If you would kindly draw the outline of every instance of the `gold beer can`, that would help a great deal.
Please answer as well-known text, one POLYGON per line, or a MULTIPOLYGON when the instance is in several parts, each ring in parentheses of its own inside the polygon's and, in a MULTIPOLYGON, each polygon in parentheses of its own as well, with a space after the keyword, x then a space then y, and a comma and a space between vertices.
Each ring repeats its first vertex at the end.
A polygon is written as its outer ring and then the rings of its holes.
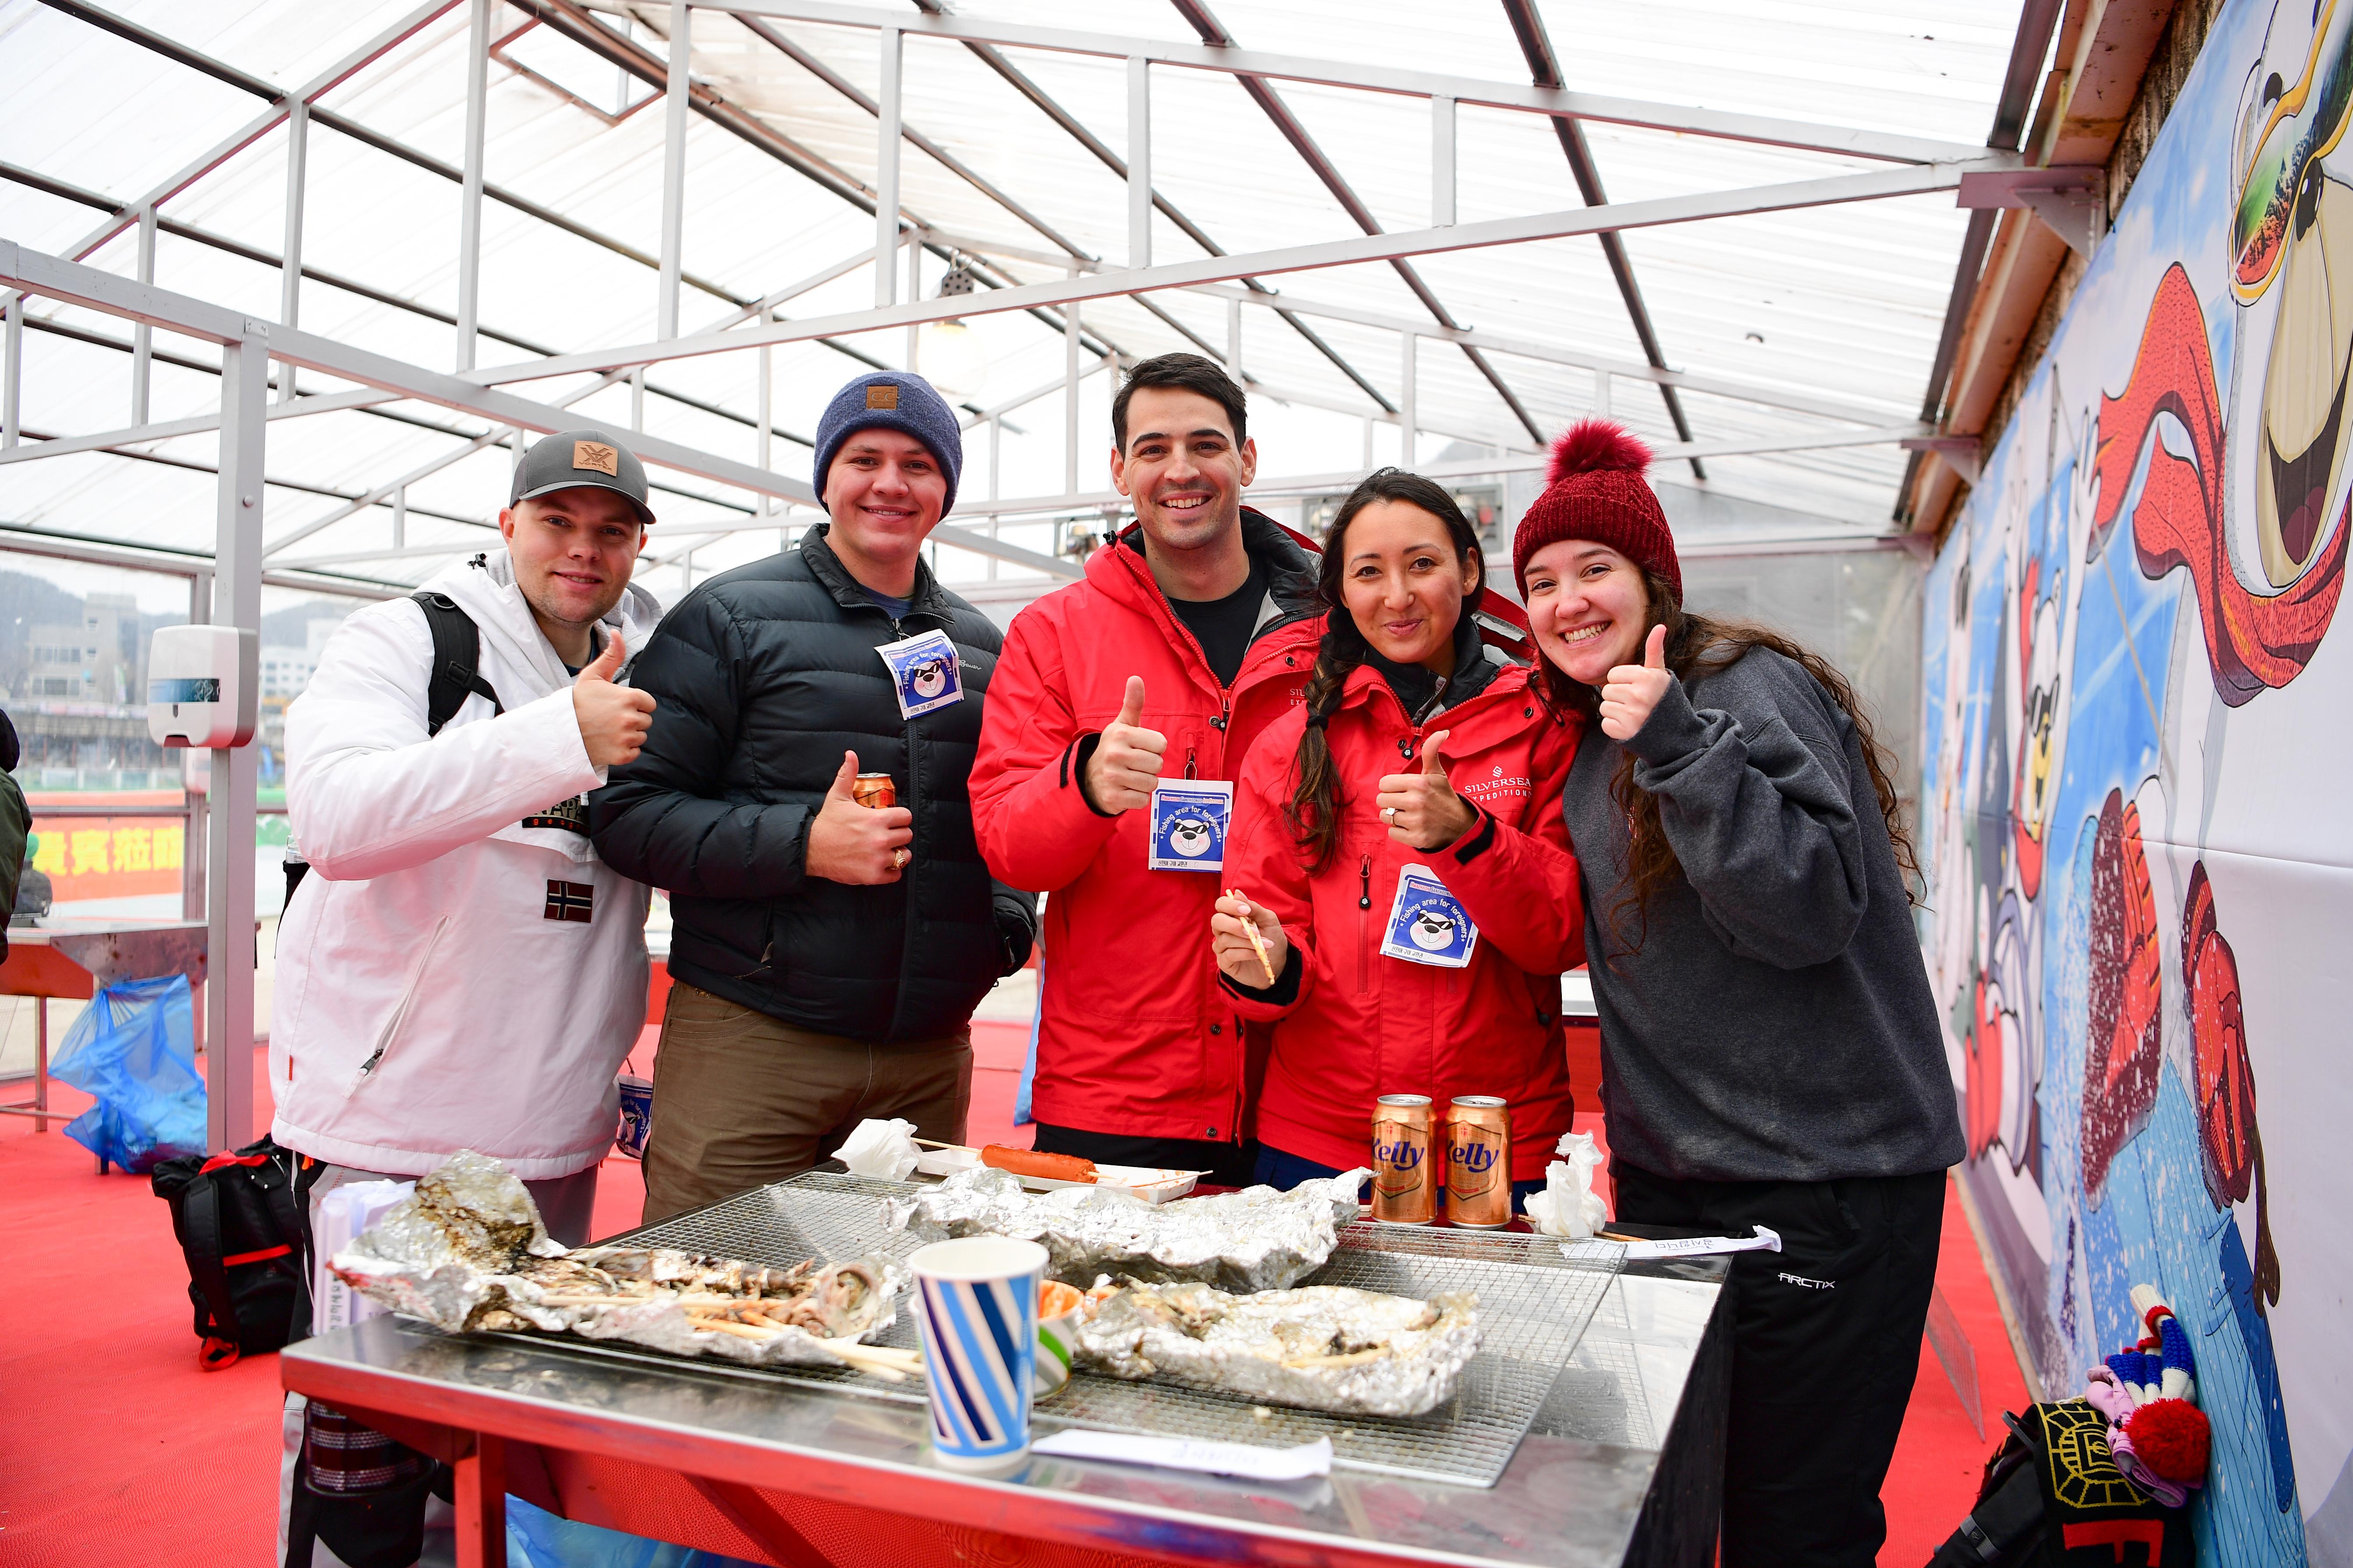
POLYGON ((1511 1148, 1508 1105, 1503 1098, 1492 1096, 1459 1096, 1451 1101, 1447 1141, 1446 1184, 1448 1220, 1455 1227, 1502 1228, 1512 1218, 1511 1148))
POLYGON ((1372 1121, 1374 1194, 1371 1217, 1377 1223, 1428 1226, 1435 1215, 1439 1181, 1433 1167, 1432 1100, 1423 1095, 1396 1094, 1379 1096, 1372 1121))
POLYGON ((852 788, 852 797, 860 805, 871 809, 887 809, 896 805, 895 784, 892 775, 886 773, 861 773, 855 776, 852 788))

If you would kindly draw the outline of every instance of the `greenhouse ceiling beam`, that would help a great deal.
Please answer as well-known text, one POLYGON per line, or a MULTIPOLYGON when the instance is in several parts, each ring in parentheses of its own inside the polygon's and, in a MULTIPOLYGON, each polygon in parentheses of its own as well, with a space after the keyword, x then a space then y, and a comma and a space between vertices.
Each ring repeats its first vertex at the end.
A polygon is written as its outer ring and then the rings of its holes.
MULTIPOLYGON (((560 407, 526 399, 320 336, 248 317, 244 313, 40 252, 0 237, 0 287, 57 299, 217 342, 259 344, 272 359, 532 431, 547 434, 567 427, 572 416, 560 407)), ((807 482, 790 479, 666 438, 637 432, 630 442, 635 454, 648 462, 797 504, 816 506, 817 496, 807 482)), ((1025 565, 1050 559, 976 535, 955 537, 958 546, 1025 565)), ((1057 574, 1075 577, 1079 569, 1058 561, 1057 574)))
MULTIPOLYGON (((1372 213, 1280 94, 1261 78, 1239 74, 1235 79, 1349 216, 1367 236, 1384 232, 1372 213)), ((1542 445, 1547 438, 1515 393, 1475 345, 1457 342, 1459 349, 1492 386, 1535 441, 1542 445)), ((1178 13, 1208 44, 1222 51, 1234 50, 1237 43, 1202 0, 1171 0, 1178 13)), ((1392 258, 1390 267, 1441 327, 1456 330, 1460 326, 1409 261, 1392 258)), ((1412 465, 1414 430, 1403 431, 1405 461, 1412 465)), ((1401 408, 1417 407, 1412 387, 1406 388, 1398 402, 1401 408)), ((1451 225, 1452 212, 1433 212, 1431 225, 1451 225)), ((1406 374, 1411 374, 1414 362, 1409 347, 1403 358, 1406 374)))
POLYGON ((736 14, 865 29, 900 27, 906 35, 1124 59, 1141 58, 1155 65, 1427 99, 1446 99, 1480 107, 1593 121, 1898 163, 1933 164, 1977 155, 1981 150, 1967 144, 1766 116, 1735 113, 1554 89, 1224 47, 1183 46, 1155 39, 1022 25, 943 13, 923 4, 923 16, 910 20, 902 13, 817 0, 692 0, 698 7, 736 14))
MULTIPOLYGON (((690 84, 691 105, 695 112, 871 216, 878 209, 875 191, 782 135, 757 116, 730 101, 707 86, 690 84)), ((574 0, 507 0, 518 9, 535 16, 553 31, 653 87, 666 87, 669 64, 632 39, 623 37, 574 0)), ((901 206, 901 228, 926 233, 930 226, 901 206)), ((1051 313, 1035 310, 1029 313, 1060 333, 1064 324, 1051 313)), ((1118 350, 1100 338, 1093 353, 1111 353, 1118 350)), ((892 368, 861 353, 859 357, 875 369, 892 368)), ((946 249, 925 243, 941 259, 950 259, 946 249)), ((995 287, 1001 279, 984 276, 982 280, 995 287)))
MULTIPOLYGON (((238 89, 273 100, 274 109, 79 242, 68 258, 83 261, 110 239, 136 225, 141 205, 153 205, 187 187, 285 119, 294 97, 308 102, 463 0, 436 0, 372 42, 365 60, 356 54, 288 99, 279 99, 272 84, 138 25, 77 0, 40 0, 44 4, 238 89)), ((487 198, 659 273, 660 258, 504 188, 485 183, 481 191, 487 198)), ((468 172, 340 114, 313 105, 308 113, 311 121, 465 188, 468 172)), ((754 301, 710 279, 682 272, 683 283, 742 309, 754 301)), ((875 370, 890 367, 848 344, 818 338, 823 346, 875 370)), ((400 300, 399 308, 415 309, 455 326, 459 318, 400 300)), ((795 169, 828 184, 820 173, 794 163, 795 169)), ((512 337, 485 330, 481 335, 514 344, 512 337)), ((507 0, 528 12, 531 0, 507 0)), ((378 298, 376 291, 354 287, 364 297, 378 298)))
POLYGON ((1254 306, 1280 305, 1303 315, 1391 331, 1408 331, 1440 341, 1469 342, 1493 353, 1588 371, 1615 379, 1649 382, 1682 390, 1867 425, 1885 422, 1893 413, 1889 408, 1820 396, 1778 387, 1654 367, 1640 362, 1594 354, 1471 328, 1443 330, 1392 313, 1305 300, 1294 295, 1279 295, 1271 300, 1230 286, 1208 285, 1187 291, 1254 306))
MULTIPOLYGON (((1664 370, 1668 364, 1621 236, 1607 232, 1599 237, 1600 247, 1645 359, 1655 369, 1664 370)), ((1504 8, 1537 87, 1552 91, 1566 84, 1543 21, 1532 0, 1503 0, 1504 8)), ((1579 121, 1564 113, 1548 117, 1583 199, 1588 206, 1605 206, 1609 201, 1596 162, 1579 121)), ((1660 395, 1677 435, 1686 445, 1694 439, 1689 421, 1674 387, 1662 384, 1660 395)), ((1694 458, 1690 463, 1694 479, 1705 480, 1704 466, 1694 458)))
MULTIPOLYGON (((220 427, 221 415, 212 413, 90 435, 56 437, 0 453, 0 466, 84 452, 106 450, 210 432, 220 427)), ((326 395, 313 395, 291 403, 272 403, 265 417, 270 421, 362 408, 373 404, 395 400, 380 391, 369 389, 326 395)))
POLYGON ((2010 166, 2007 158, 1966 163, 1901 167, 1731 190, 1535 214, 1444 227, 1364 236, 1235 256, 1210 257, 1135 270, 1109 270, 942 300, 913 301, 883 309, 601 350, 478 370, 466 378, 484 386, 614 369, 838 334, 871 331, 936 321, 1293 272, 1621 230, 1956 190, 1966 172, 2010 166))
MULTIPOLYGON (((964 46, 1124 183, 1130 178, 1128 163, 989 43, 964 40, 964 46)), ((1301 319, 1284 312, 1282 321, 1386 413, 1396 413, 1396 406, 1359 371, 1301 319)), ((1223 256, 1228 252, 1155 187, 1150 194, 1151 205, 1210 256, 1223 256)), ((1152 300, 1135 300, 1215 360, 1232 360, 1231 345, 1224 352, 1207 342, 1152 300)), ((913 0, 917 8, 932 17, 945 16, 945 0, 913 0)), ((1238 379, 1243 379, 1242 366, 1229 362, 1228 369, 1238 379)), ((1240 279, 1245 287, 1265 291, 1254 279, 1240 279)))
MULTIPOLYGON (((303 279, 454 328, 459 319, 451 312, 304 264, 300 270, 303 279)), ((182 221, 158 217, 161 231, 282 272, 285 263, 280 256, 182 221)), ((869 263, 872 253, 868 248, 751 306, 741 306, 711 329, 736 324, 869 263)), ((121 206, 108 196, 36 172, 0 161, 0 178, 100 210, 118 211, 121 206)), ((646 392, 704 413, 757 428, 754 419, 675 389, 648 381, 646 392)), ((533 341, 487 326, 478 326, 480 335, 529 353, 544 354, 557 352, 533 341)), ((334 404, 308 399, 299 412, 318 414, 392 400, 378 396, 362 396, 355 402, 334 404)), ((812 437, 775 426, 770 433, 804 447, 814 446, 812 437)), ((206 423, 189 423, 175 435, 216 427, 215 419, 206 423)), ((122 442, 155 437, 125 431, 113 439, 122 442)), ((76 437, 100 447, 109 442, 76 437)), ((291 387, 290 374, 280 393, 291 387)))
MULTIPOLYGON (((156 546, 124 546, 13 523, 0 523, 0 551, 194 579, 213 577, 216 559, 210 552, 175 550, 156 546)), ((413 585, 333 574, 301 575, 270 569, 261 574, 265 585, 377 600, 404 596, 413 591, 413 585)))
POLYGON ((137 223, 140 211, 163 205, 270 132, 287 118, 296 101, 310 103, 370 65, 464 1, 428 0, 327 69, 288 93, 97 7, 70 0, 40 0, 53 9, 270 100, 271 108, 189 163, 73 246, 68 258, 79 261, 137 223))

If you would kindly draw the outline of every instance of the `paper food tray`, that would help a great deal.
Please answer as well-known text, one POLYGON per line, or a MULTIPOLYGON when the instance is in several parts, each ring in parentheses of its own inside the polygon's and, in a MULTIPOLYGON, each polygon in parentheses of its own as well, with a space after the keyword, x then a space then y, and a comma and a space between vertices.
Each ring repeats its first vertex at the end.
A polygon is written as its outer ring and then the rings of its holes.
MULTIPOLYGON (((1157 1205, 1193 1193, 1200 1173, 1099 1163, 1095 1184, 1023 1174, 1018 1178, 1026 1190, 1041 1191, 1088 1185, 1124 1188, 1145 1201, 1157 1205)), ((981 1165, 980 1151, 960 1147, 923 1150, 915 1170, 939 1178, 981 1165)))

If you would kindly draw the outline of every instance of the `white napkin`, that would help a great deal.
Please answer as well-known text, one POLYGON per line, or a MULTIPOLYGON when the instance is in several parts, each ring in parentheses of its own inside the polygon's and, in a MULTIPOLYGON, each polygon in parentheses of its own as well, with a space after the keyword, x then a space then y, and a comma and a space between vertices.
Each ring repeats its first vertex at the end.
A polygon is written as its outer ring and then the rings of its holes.
POLYGON ((1320 1437, 1313 1443, 1282 1448, 1261 1447, 1245 1444, 1174 1438, 1070 1428, 1032 1443, 1032 1454, 1099 1459, 1269 1480, 1294 1480, 1329 1475, 1333 1460, 1329 1437, 1320 1437))
POLYGON ((866 1119, 855 1128, 842 1147, 834 1152, 834 1157, 842 1160, 852 1174, 892 1181, 905 1181, 915 1168, 921 1152, 912 1139, 915 1124, 902 1119, 866 1119))
POLYGON ((1609 1220, 1608 1205, 1591 1189, 1593 1174, 1603 1159, 1591 1134, 1565 1133, 1556 1149, 1566 1159, 1554 1161, 1547 1168, 1546 1191, 1529 1195, 1523 1207, 1539 1233, 1577 1241, 1590 1237, 1609 1220))
POLYGON ((1623 1261, 1630 1263, 1748 1251, 1782 1251, 1779 1234, 1758 1224, 1752 1237, 1743 1238, 1717 1237, 1617 1243, 1597 1240, 1576 1244, 1564 1243, 1563 1252, 1573 1258, 1599 1260, 1607 1258, 1602 1248, 1623 1247, 1623 1261))

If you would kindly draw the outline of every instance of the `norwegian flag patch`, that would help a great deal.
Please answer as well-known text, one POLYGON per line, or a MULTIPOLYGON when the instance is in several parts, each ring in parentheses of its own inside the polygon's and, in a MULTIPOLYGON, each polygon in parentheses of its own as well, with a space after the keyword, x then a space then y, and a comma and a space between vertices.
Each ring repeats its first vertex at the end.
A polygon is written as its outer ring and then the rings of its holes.
POLYGON ((582 884, 549 879, 543 918, 554 921, 585 923, 592 922, 594 889, 593 884, 582 884))

